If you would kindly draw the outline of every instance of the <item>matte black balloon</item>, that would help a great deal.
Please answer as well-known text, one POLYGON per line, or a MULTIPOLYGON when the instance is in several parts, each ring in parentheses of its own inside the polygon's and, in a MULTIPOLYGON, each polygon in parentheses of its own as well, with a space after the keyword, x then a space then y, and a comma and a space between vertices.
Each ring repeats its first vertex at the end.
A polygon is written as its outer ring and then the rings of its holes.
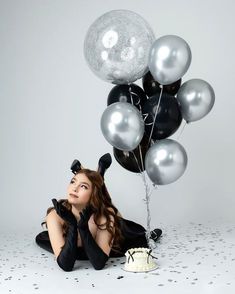
MULTIPOLYGON (((155 80, 154 79, 152 75, 149 70, 142 79, 142 82, 144 90, 147 96, 150 97, 158 93, 160 93, 161 89, 160 84, 155 80)), ((163 86, 163 92, 166 93, 173 95, 177 94, 178 91, 181 85, 181 79, 180 79, 175 82, 171 84, 163 86)))
MULTIPOLYGON (((156 140, 163 139, 168 137, 172 135, 179 127, 182 121, 182 116, 178 102, 175 97, 165 93, 163 93, 161 99, 156 118, 151 139, 156 140)), ((157 105, 159 100, 159 93, 149 98, 144 105, 142 111, 145 124, 145 132, 150 136, 155 114, 157 109, 157 105)))
MULTIPOLYGON (((132 151, 128 152, 120 150, 114 147, 113 150, 114 156, 118 163, 124 168, 132 172, 139 173, 144 170, 142 164, 141 159, 139 147, 138 147, 132 151), (138 161, 138 165, 136 161, 136 159, 138 161), (135 157, 133 154, 134 151, 135 157)), ((141 151, 143 162, 143 166, 145 161, 145 156, 147 152, 150 147, 150 143, 148 147, 148 144, 149 136, 144 136, 140 144, 139 145, 141 149, 141 151)))
POLYGON ((107 105, 109 105, 116 102, 125 102, 130 103, 135 106, 141 111, 143 104, 147 101, 147 97, 143 89, 135 84, 131 84, 129 85, 118 85, 114 87, 113 87, 108 96, 107 105))

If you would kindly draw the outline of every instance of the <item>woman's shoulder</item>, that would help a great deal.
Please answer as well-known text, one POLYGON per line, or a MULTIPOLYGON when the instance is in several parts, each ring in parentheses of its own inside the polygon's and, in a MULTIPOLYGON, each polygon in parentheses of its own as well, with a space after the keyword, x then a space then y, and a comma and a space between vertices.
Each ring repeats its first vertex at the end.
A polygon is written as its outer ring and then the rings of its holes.
POLYGON ((58 223, 62 225, 64 224, 64 220, 59 216, 54 208, 47 214, 46 219, 47 224, 49 220, 49 222, 51 222, 58 223))

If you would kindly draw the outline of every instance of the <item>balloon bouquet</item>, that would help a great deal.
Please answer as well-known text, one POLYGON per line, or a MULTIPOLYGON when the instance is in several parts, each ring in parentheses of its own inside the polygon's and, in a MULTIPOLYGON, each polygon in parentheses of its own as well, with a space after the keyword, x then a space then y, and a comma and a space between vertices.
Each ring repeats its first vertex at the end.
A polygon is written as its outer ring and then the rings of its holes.
POLYGON ((84 45, 84 52, 85 58, 91 70, 100 78, 115 85, 108 95, 107 106, 101 118, 101 129, 105 138, 113 147, 114 157, 121 166, 130 171, 141 174, 145 185, 147 210, 148 214, 147 223, 147 237, 150 241, 150 218, 149 201, 151 193, 145 175, 145 170, 153 186, 170 184, 178 179, 185 171, 187 164, 187 155, 183 146, 175 140, 167 138, 177 131, 183 119, 188 123, 199 120, 209 113, 214 104, 215 96, 213 89, 210 84, 201 79, 192 79, 182 84, 181 78, 187 71, 190 65, 192 56, 190 48, 186 41, 177 35, 166 35, 156 39, 150 26, 140 15, 128 10, 112 10, 99 17, 90 27, 86 35, 84 45), (143 89, 133 83, 142 77, 143 89))

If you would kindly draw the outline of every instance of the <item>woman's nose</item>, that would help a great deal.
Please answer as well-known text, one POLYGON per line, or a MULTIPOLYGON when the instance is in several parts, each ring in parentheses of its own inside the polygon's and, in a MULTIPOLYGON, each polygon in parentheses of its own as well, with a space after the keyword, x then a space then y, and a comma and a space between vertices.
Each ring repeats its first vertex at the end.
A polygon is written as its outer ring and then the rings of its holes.
POLYGON ((75 185, 73 188, 74 192, 77 192, 78 188, 79 187, 75 185))

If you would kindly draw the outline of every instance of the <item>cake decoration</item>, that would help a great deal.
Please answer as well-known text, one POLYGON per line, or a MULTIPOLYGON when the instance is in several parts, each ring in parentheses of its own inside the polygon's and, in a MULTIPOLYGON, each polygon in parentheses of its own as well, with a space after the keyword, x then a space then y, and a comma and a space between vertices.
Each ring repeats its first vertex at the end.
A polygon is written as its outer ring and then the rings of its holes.
POLYGON ((126 258, 126 261, 124 266, 124 270, 134 272, 145 272, 153 270, 157 268, 157 263, 153 260, 158 258, 154 256, 150 253, 152 253, 152 249, 141 247, 139 248, 132 248, 128 250, 125 254, 126 258))

